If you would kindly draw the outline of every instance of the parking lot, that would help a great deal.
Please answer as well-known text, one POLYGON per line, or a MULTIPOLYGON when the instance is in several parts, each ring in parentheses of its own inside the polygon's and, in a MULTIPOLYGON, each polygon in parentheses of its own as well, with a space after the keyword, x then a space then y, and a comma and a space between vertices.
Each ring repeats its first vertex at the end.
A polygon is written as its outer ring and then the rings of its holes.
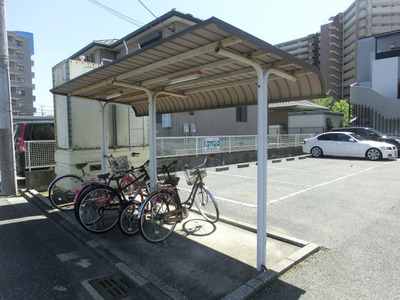
MULTIPOLYGON (((383 160, 374 162, 363 159, 329 158, 314 159, 308 156, 303 156, 290 159, 268 160, 268 169, 267 189, 268 215, 273 219, 275 212, 287 207, 291 213, 301 210, 305 205, 309 208, 326 202, 326 197, 332 197, 330 203, 334 203, 335 193, 346 190, 346 195, 354 197, 361 193, 358 189, 365 185, 364 179, 358 182, 360 178, 367 178, 373 181, 367 184, 373 190, 368 196, 373 196, 377 189, 381 190, 384 186, 376 186, 376 182, 381 182, 377 175, 384 171, 389 164, 399 165, 397 160, 383 160), (319 194, 321 199, 310 200, 319 194)), ((240 220, 250 224, 256 224, 257 184, 257 164, 253 162, 242 168, 243 164, 226 166, 230 169, 217 172, 218 167, 207 168, 208 175, 204 180, 210 190, 215 195, 220 207, 221 214, 226 217, 240 220)), ((184 195, 192 187, 185 184, 185 178, 182 172, 176 173, 181 179, 179 185, 184 195)), ((393 182, 394 188, 397 182, 393 182)), ((279 219, 284 216, 277 216, 279 219)))
MULTIPOLYGON (((398 176, 400 166, 398 160, 369 161, 365 159, 327 158, 308 158, 288 161, 284 159, 279 162, 268 161, 268 222, 267 230, 284 234, 319 244, 323 249, 300 267, 290 271, 263 293, 257 299, 273 295, 278 299, 287 299, 295 294, 304 294, 305 299, 333 299, 346 298, 381 299, 396 299, 400 297, 400 273, 397 262, 400 258, 400 217, 398 176)), ((221 216, 256 225, 256 202, 257 168, 255 163, 250 163, 248 168, 238 168, 236 164, 229 166, 229 170, 218 172, 213 168, 209 168, 205 181, 218 200, 221 216)))
MULTIPOLYGON (((323 158, 317 159, 303 156, 277 162, 268 160, 268 231, 321 245, 321 250, 288 271, 251 299, 365 299, 398 299, 400 295, 400 272, 398 265, 400 254, 399 188, 398 184, 399 160, 373 161, 358 159, 323 158)), ((187 225, 192 224, 196 233, 200 222, 183 221, 183 227, 169 238, 167 245, 156 245, 147 243, 139 236, 128 238, 115 229, 102 235, 86 235, 72 215, 60 212, 74 232, 89 242, 101 246, 136 270, 156 272, 157 276, 188 294, 199 293, 206 294, 216 290, 221 294, 229 290, 227 278, 254 274, 253 258, 246 264, 244 258, 255 254, 256 249, 242 251, 249 242, 249 237, 232 229, 228 234, 216 242, 214 231, 220 232, 225 225, 222 221, 199 237, 197 242, 193 244, 194 237, 187 236, 187 225), (164 255, 169 258, 166 270, 160 268, 160 261, 165 262, 164 255), (216 250, 215 244, 224 244, 224 250, 216 250), (248 273, 239 270, 238 266, 244 268, 248 273), (196 290, 190 283, 194 280, 196 290), (231 256, 234 251, 236 256, 231 256)), ((217 198, 221 217, 256 225, 256 204, 257 166, 254 162, 240 169, 237 165, 230 165, 228 170, 218 172, 215 167, 210 167, 205 182, 217 198)), ((179 171, 182 198, 189 188, 185 184, 184 175, 179 171)), ((282 250, 267 243, 267 264, 272 261, 268 256, 268 251, 278 252, 282 250)))

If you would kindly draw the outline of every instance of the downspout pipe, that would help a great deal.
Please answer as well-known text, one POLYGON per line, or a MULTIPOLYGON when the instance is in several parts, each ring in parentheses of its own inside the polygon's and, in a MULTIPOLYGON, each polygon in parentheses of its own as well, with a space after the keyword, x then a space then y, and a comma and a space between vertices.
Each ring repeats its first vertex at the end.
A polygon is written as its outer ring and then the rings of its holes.
POLYGON ((269 75, 273 74, 292 81, 298 80, 295 77, 279 70, 273 69, 269 69, 264 72, 259 63, 252 59, 244 57, 238 54, 223 48, 216 48, 215 52, 224 56, 251 66, 255 69, 257 76, 258 93, 257 94, 258 98, 257 102, 258 108, 258 146, 257 157, 258 161, 257 178, 257 270, 261 271, 266 269, 266 252, 267 230, 267 184, 268 134, 268 79, 269 75))

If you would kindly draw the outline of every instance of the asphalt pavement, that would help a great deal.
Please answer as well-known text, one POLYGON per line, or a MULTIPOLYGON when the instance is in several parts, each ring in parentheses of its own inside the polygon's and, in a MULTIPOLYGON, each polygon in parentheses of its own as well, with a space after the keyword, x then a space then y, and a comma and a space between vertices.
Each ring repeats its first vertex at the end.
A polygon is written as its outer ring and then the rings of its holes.
MULTIPOLYGON (((131 289, 127 292, 126 299, 204 299, 245 299, 253 295, 286 271, 319 249, 318 245, 287 236, 270 234, 267 239, 267 269, 262 271, 256 270, 256 229, 225 219, 213 225, 204 221, 194 213, 180 225, 166 242, 161 244, 150 244, 139 235, 132 237, 125 236, 116 228, 106 234, 94 234, 84 231, 76 221, 72 212, 63 212, 52 208, 47 198, 33 190, 23 192, 22 197, 2 197, 1 219, 4 224, 11 224, 20 230, 13 232, 7 229, 10 225, 0 227, 5 232, 9 232, 13 240, 7 253, 3 252, 2 261, 8 261, 6 274, 11 274, 13 279, 22 278, 29 274, 29 279, 25 279, 22 288, 17 280, 2 290, 2 299, 20 298, 33 299, 87 299, 91 297, 95 299, 118 299, 109 295, 110 291, 102 286, 99 282, 114 277, 118 285, 123 285, 131 289), (21 260, 21 268, 15 266, 20 257, 25 257, 27 251, 32 259, 21 260), (22 291, 27 292, 20 297, 9 297, 22 291), (46 274, 51 280, 43 279, 46 274), (12 250, 17 249, 16 256, 12 250), (35 245, 27 247, 23 245, 35 245)), ((13 282, 4 275, 3 282, 13 282)), ((10 238, 2 235, 3 244, 10 238)))
MULTIPOLYGON (((269 166, 269 229, 280 234, 270 235, 267 241, 267 269, 260 273, 255 269, 256 239, 254 228, 238 223, 240 219, 249 219, 249 210, 254 209, 253 198, 254 166, 241 170, 239 176, 231 170, 219 175, 210 171, 207 181, 217 196, 225 216, 229 203, 235 204, 242 200, 239 212, 242 216, 234 217, 235 221, 224 220, 212 226, 193 214, 181 224, 165 244, 149 244, 141 236, 127 237, 116 228, 106 234, 94 234, 84 231, 77 223, 72 214, 53 209, 46 198, 34 191, 27 191, 23 194, 30 204, 39 207, 43 215, 54 222, 103 263, 126 284, 148 299, 324 299, 400 299, 400 273, 397 262, 400 258, 398 182, 397 184, 399 160, 374 162, 360 159, 311 159, 286 161, 269 166), (230 195, 222 194, 213 183, 222 186, 229 179, 230 195)), ((100 295, 104 293, 94 288, 94 292, 100 295)), ((5 220, 17 217, 1 217, 5 220)))
MULTIPOLYGON (((117 281, 122 279, 120 275, 112 269, 80 242, 63 229, 54 219, 48 218, 44 212, 23 197, 0 197, 0 235, 1 243, 0 260, 2 265, 0 275, 0 299, 91 299, 96 293, 91 283, 92 279, 105 278, 112 278, 117 281)), ((135 294, 132 289, 128 291, 137 298, 131 299, 146 299, 136 290, 135 294)))

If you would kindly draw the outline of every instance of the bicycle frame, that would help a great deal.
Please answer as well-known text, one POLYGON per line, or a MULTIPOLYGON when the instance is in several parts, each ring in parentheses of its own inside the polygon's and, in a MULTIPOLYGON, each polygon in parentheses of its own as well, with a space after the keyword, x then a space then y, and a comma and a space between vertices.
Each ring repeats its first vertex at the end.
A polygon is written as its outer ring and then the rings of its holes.
MULTIPOLYGON (((108 177, 108 181, 102 182, 97 181, 93 181, 87 182, 78 192, 77 190, 74 200, 75 204, 81 192, 93 185, 100 186, 109 186, 111 181, 116 181, 118 187, 117 189, 120 195, 124 201, 127 201, 124 192, 127 189, 131 186, 133 187, 133 190, 128 191, 128 193, 134 193, 136 189, 134 185, 138 184, 138 180, 142 179, 146 180, 149 176, 146 171, 144 166, 149 162, 147 161, 141 166, 136 168, 132 168, 131 170, 125 172, 123 175, 108 177), (142 170, 140 177, 134 178, 131 172, 135 170, 142 170)), ((144 193, 140 196, 147 196, 144 193)))

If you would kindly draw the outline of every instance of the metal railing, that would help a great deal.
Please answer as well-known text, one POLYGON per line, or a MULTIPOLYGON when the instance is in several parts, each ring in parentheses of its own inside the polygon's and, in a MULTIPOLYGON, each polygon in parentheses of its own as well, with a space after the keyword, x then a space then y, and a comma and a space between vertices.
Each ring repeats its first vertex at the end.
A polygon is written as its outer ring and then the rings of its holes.
POLYGON ((25 159, 25 168, 29 170, 40 168, 46 168, 55 166, 55 141, 50 141, 44 140, 46 141, 25 141, 26 146, 25 159))
MULTIPOLYGON (((257 135, 247 135, 245 136, 230 136, 208 137, 201 137, 197 136, 193 137, 163 137, 157 138, 157 157, 163 157, 184 156, 193 155, 197 156, 202 154, 217 153, 229 153, 243 151, 248 151, 257 150, 257 135)), ((268 135, 268 149, 275 149, 302 146, 304 139, 314 136, 316 134, 284 134, 280 135, 268 135)))
MULTIPOLYGON (((253 151, 257 150, 257 135, 244 135, 242 136, 236 136, 202 137, 198 136, 184 137, 163 137, 157 138, 157 158, 183 156, 208 154, 213 153, 228 153, 244 151, 253 151)), ((30 171, 33 169, 55 167, 55 141, 26 141, 27 152, 25 152, 25 167, 30 171)), ((276 149, 302 146, 304 139, 314 136, 314 134, 282 134, 278 135, 268 135, 268 149, 276 149)))

